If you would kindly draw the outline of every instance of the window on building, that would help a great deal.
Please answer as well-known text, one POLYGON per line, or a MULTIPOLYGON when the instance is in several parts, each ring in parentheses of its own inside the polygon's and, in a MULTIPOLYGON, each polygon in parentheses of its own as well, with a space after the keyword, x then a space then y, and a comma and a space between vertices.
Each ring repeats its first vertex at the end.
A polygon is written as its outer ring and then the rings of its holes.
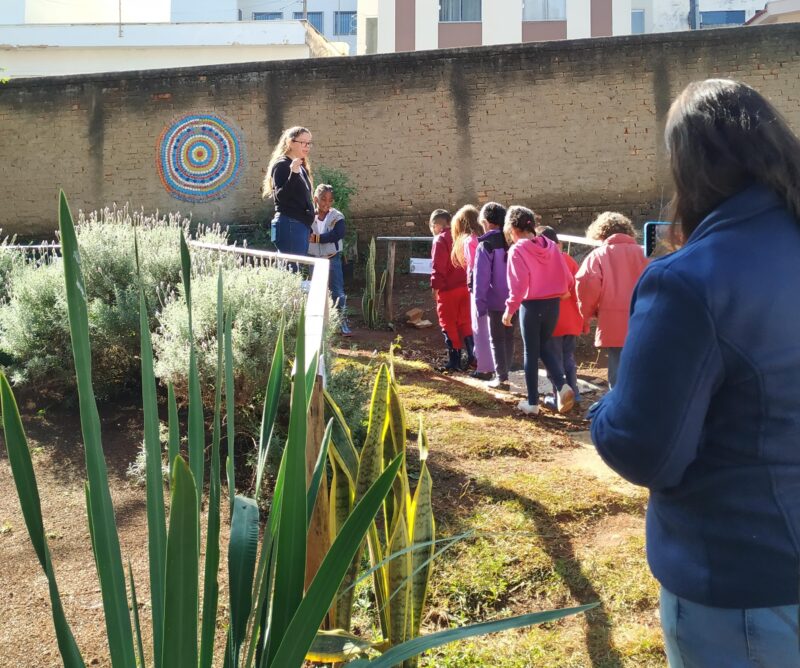
POLYGON ((566 20, 566 0, 525 0, 523 7, 523 21, 529 21, 566 20))
POLYGON ((440 0, 440 15, 439 20, 442 22, 476 22, 481 21, 481 0, 440 0))
MULTIPOLYGON (((307 20, 318 32, 323 33, 324 19, 323 21, 324 13, 320 11, 316 11, 314 12, 307 12, 307 20)), ((294 12, 293 17, 295 20, 299 20, 303 19, 303 12, 294 12)))
POLYGON ((645 34, 645 10, 641 9, 636 9, 631 11, 631 34, 645 34))
POLYGON ((734 10, 730 11, 700 11, 700 28, 715 28, 729 26, 743 25, 745 22, 745 10, 734 10))
POLYGON ((340 36, 357 35, 357 11, 336 11, 334 14, 334 35, 340 36))
POLYGON ((253 20, 260 20, 267 21, 282 20, 283 16, 282 12, 253 12, 253 20))

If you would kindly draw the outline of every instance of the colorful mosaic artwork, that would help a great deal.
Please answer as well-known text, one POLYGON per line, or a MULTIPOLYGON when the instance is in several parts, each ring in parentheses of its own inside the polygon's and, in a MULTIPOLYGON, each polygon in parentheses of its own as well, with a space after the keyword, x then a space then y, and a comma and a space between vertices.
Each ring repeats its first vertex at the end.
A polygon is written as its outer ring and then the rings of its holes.
POLYGON ((243 162, 242 146, 235 129, 230 123, 217 116, 206 114, 187 115, 166 128, 159 139, 157 164, 161 181, 168 192, 175 198, 190 202, 205 202, 222 198, 238 179, 243 162))

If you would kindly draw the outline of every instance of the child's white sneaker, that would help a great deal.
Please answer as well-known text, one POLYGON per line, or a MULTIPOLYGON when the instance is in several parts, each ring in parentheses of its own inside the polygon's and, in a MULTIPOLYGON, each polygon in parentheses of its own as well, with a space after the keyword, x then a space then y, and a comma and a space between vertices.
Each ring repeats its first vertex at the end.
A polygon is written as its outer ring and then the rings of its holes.
POLYGON ((556 396, 557 409, 559 413, 564 414, 568 412, 573 408, 575 402, 574 391, 566 382, 556 396))
POLYGON ((539 405, 532 405, 526 400, 521 400, 517 405, 517 409, 524 413, 528 415, 538 415, 539 411, 539 405))

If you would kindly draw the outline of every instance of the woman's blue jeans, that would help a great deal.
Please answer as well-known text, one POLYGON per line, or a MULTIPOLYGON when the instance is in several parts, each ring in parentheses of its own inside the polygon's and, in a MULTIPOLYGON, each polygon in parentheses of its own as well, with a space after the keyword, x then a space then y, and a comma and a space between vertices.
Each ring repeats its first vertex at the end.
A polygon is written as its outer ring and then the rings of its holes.
POLYGON ((310 232, 310 228, 302 222, 286 215, 278 213, 273 219, 271 225, 271 239, 281 253, 299 255, 304 256, 308 254, 310 232))
POLYGON ((669 668, 786 668, 800 665, 800 647, 798 643, 798 605, 764 608, 734 609, 709 607, 688 601, 662 588, 660 610, 669 668))

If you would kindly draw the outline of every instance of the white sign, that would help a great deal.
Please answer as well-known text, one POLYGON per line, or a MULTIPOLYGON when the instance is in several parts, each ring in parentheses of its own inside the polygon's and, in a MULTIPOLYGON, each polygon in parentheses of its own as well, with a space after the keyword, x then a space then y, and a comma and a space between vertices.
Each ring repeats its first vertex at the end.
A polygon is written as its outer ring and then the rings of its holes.
POLYGON ((432 272, 432 262, 431 258, 412 258, 410 260, 410 274, 426 274, 430 275, 432 272))

